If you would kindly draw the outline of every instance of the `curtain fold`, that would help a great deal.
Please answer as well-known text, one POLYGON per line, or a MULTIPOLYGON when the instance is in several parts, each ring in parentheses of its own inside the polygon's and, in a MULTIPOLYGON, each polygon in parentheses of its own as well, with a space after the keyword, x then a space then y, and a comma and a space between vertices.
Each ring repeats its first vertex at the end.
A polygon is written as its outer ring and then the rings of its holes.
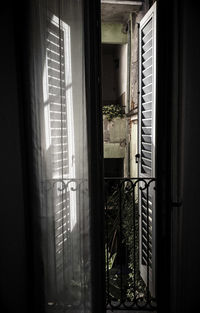
POLYGON ((41 240, 36 244, 41 245, 42 263, 42 271, 44 275, 44 291, 46 312, 91 312, 91 273, 90 242, 89 238, 90 232, 90 214, 88 180, 88 167, 87 128, 85 92, 84 36, 83 0, 36 0, 31 2, 30 9, 30 58, 29 62, 30 84, 30 100, 34 162, 33 167, 37 183, 36 193, 39 200, 39 207, 35 208, 36 231, 39 225, 40 236, 41 240))

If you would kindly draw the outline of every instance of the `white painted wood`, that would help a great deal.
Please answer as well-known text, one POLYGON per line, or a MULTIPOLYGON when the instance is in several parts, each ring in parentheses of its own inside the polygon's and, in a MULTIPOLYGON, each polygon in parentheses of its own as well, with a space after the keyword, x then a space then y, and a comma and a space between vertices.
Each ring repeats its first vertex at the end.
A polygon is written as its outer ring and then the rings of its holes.
MULTIPOLYGON (((139 170, 139 177, 144 178, 155 177, 155 154, 156 144, 155 140, 156 120, 156 51, 156 1, 154 4, 146 14, 143 18, 140 23, 139 40, 139 88, 140 92, 139 107, 139 119, 138 117, 139 125, 138 129, 139 131, 139 136, 138 145, 140 157, 138 166, 139 170), (145 108, 145 121, 151 122, 151 128, 145 128, 145 131, 151 133, 151 136, 149 137, 150 143, 145 145, 146 147, 151 146, 151 153, 147 152, 146 155, 150 158, 151 155, 151 162, 147 162, 151 164, 150 173, 148 173, 142 170, 142 162, 146 161, 144 157, 142 160, 142 140, 141 142, 142 134, 142 104, 145 102, 151 106, 151 110, 145 108), (147 58, 145 62, 149 60, 153 63, 143 71, 142 64, 142 47, 146 46, 147 48, 145 55, 147 58), (152 20, 152 34, 151 29, 142 37, 142 32, 144 29, 152 20), (142 78, 142 73, 146 74, 149 68, 152 72, 152 77, 146 78, 142 78), (143 97, 142 92, 146 90, 150 90, 150 93, 143 97), (147 45, 151 43, 151 39, 148 39, 149 34, 152 35, 152 47, 147 45), (145 80, 148 87, 143 88, 142 84, 145 80), (142 40, 146 38, 147 40, 143 45, 142 40), (149 101, 149 96, 153 98, 149 101)), ((150 291, 152 296, 155 296, 155 255, 156 251, 155 242, 155 220, 156 216, 155 205, 155 196, 154 185, 155 184, 151 183, 151 187, 149 193, 152 203, 152 268, 153 269, 149 268, 149 285, 150 291)), ((139 191, 139 212, 140 218, 139 222, 140 232, 140 253, 139 258, 141 275, 146 284, 147 282, 147 266, 143 264, 142 259, 142 206, 141 191, 139 191)), ((141 187, 145 184, 141 183, 141 187)))

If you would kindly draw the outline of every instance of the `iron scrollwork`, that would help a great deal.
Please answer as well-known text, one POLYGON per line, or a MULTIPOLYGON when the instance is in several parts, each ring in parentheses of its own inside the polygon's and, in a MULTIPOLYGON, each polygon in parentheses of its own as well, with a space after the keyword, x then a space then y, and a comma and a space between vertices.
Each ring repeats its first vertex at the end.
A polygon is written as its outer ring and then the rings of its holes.
POLYGON ((106 281, 106 302, 107 310, 131 310, 156 311, 156 301, 155 296, 151 294, 151 289, 149 277, 151 269, 150 260, 150 252, 147 248, 147 262, 146 266, 147 270, 147 282, 143 281, 140 271, 139 256, 141 245, 139 241, 139 193, 143 193, 147 199, 146 226, 146 233, 147 247, 150 247, 150 238, 149 207, 150 188, 154 193, 156 178, 105 178, 105 227, 106 281))

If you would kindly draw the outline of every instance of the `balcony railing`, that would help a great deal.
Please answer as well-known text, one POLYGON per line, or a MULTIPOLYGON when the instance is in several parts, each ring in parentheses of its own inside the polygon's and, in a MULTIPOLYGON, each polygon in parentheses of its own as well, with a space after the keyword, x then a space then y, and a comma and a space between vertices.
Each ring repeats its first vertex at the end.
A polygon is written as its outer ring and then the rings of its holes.
POLYGON ((155 249, 154 245, 155 237, 154 225, 155 221, 155 178, 105 178, 105 230, 106 288, 106 302, 107 310, 156 311, 155 288, 155 259, 154 261, 155 249))

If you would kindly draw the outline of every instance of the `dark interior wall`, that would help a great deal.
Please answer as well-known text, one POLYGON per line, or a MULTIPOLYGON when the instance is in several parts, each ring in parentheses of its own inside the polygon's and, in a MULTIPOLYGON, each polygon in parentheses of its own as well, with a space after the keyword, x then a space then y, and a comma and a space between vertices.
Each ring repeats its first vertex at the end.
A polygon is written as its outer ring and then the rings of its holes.
POLYGON ((111 104, 115 104, 117 99, 117 79, 118 81, 117 72, 119 60, 115 60, 115 52, 118 45, 112 44, 102 44, 102 97, 103 105, 111 104))
POLYGON ((200 142, 199 138, 200 134, 200 81, 199 72, 200 74, 200 43, 194 38, 199 36, 199 11, 188 1, 180 1, 181 15, 180 19, 181 25, 182 65, 181 63, 182 71, 182 82, 181 98, 183 107, 182 116, 183 129, 182 138, 182 168, 183 172, 182 181, 182 200, 183 204, 180 210, 182 210, 182 253, 181 257, 182 269, 182 280, 181 307, 180 312, 193 312, 198 303, 200 287, 199 288, 200 276, 200 200, 200 169, 199 164, 200 142))
POLYGON ((17 79, 14 34, 14 22, 12 12, 11 2, 8 6, 4 5, 1 9, 0 25, 2 31, 1 40, 0 58, 1 62, 0 84, 1 90, 0 118, 1 134, 1 148, 0 159, 1 169, 0 190, 1 194, 0 227, 0 290, 1 308, 2 312, 15 312, 19 307, 21 312, 26 312, 27 293, 26 274, 26 256, 24 210, 22 175, 22 166, 19 120, 19 108, 17 79))
POLYGON ((158 246, 159 250, 158 261, 158 279, 161 283, 158 291, 160 302, 160 312, 182 313, 189 312, 195 312, 198 305, 200 276, 199 227, 200 223, 199 182, 200 173, 199 162, 200 142, 199 138, 200 132, 200 107, 199 103, 200 93, 200 80, 199 76, 200 68, 200 45, 196 37, 199 31, 199 12, 188 0, 178 1, 170 2, 170 15, 169 11, 169 2, 159 0, 158 25, 158 95, 159 104, 158 111, 160 119, 157 123, 159 127, 158 144, 158 156, 157 160, 159 184, 157 192, 161 206, 158 215, 160 222, 158 226, 159 233, 158 246), (170 287, 168 284, 169 272, 171 276, 170 287), (170 299, 166 289, 170 290, 170 299), (165 261, 171 257, 171 262, 165 261), (160 196, 164 191, 164 197, 160 196))

